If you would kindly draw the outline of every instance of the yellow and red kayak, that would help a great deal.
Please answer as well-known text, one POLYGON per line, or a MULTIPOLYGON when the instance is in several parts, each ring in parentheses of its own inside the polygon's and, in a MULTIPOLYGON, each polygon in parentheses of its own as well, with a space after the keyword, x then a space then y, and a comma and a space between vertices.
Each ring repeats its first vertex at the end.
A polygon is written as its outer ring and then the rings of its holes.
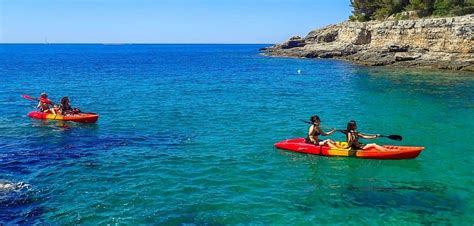
POLYGON ((353 150, 349 148, 346 142, 335 142, 339 148, 331 148, 328 146, 319 146, 312 144, 306 143, 304 138, 294 138, 275 143, 275 147, 291 151, 303 153, 327 156, 338 156, 351 157, 373 159, 409 159, 416 158, 424 149, 424 147, 408 146, 399 146, 383 145, 385 151, 380 151, 373 148, 368 149, 364 150, 353 150))
POLYGON ((43 120, 49 119, 51 120, 55 120, 70 121, 84 123, 95 123, 98 119, 99 115, 95 113, 81 113, 66 115, 48 113, 36 111, 28 112, 28 116, 32 118, 43 120))

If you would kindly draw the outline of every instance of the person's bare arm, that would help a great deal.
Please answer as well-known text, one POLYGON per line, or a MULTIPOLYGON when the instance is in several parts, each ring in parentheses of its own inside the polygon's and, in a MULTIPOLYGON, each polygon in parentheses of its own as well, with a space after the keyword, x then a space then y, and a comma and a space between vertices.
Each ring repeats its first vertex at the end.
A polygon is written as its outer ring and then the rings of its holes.
POLYGON ((332 131, 326 132, 321 129, 321 131, 320 129, 321 135, 326 136, 333 134, 335 131, 336 133, 336 129, 334 129, 330 130, 332 131))
POLYGON ((374 139, 379 137, 381 135, 377 134, 373 134, 375 135, 370 134, 366 134, 358 133, 358 136, 365 139, 374 139))

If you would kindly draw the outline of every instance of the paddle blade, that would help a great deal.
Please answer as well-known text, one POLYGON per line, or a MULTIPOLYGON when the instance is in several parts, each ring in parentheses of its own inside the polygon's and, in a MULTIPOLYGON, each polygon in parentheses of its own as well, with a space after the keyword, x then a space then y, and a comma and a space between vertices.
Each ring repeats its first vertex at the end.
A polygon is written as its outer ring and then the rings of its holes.
POLYGON ((25 94, 21 95, 23 98, 30 100, 38 100, 49 104, 53 104, 49 99, 45 98, 34 98, 28 95, 23 95, 25 94))
POLYGON ((25 99, 32 100, 36 100, 36 98, 34 98, 28 95, 22 94, 24 95, 20 95, 25 99))
POLYGON ((301 121, 306 123, 309 124, 313 124, 313 123, 308 121, 302 120, 301 121))
POLYGON ((400 141, 403 139, 402 136, 398 135, 388 135, 390 136, 385 136, 388 138, 393 140, 400 141))

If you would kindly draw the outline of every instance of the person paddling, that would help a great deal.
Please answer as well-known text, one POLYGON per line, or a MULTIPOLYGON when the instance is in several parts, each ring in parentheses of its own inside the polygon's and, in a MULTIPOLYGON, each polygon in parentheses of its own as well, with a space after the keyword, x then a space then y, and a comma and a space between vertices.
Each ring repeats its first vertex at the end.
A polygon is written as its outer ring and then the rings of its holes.
POLYGON ((330 135, 336 131, 337 130, 333 129, 332 130, 328 132, 324 132, 320 127, 320 120, 319 116, 310 116, 310 120, 312 124, 309 129, 307 138, 306 139, 306 143, 309 143, 321 146, 323 145, 327 145, 331 147, 332 148, 337 148, 335 142, 329 139, 323 140, 324 141, 319 140, 319 135, 325 136, 330 135))
POLYGON ((56 114, 54 107, 54 105, 52 101, 48 99, 48 94, 44 92, 42 94, 41 92, 39 99, 38 97, 39 102, 37 106, 37 109, 41 112, 50 113, 56 114))
POLYGON ((359 142, 359 138, 370 139, 375 139, 381 136, 378 134, 372 135, 360 133, 357 130, 357 126, 356 121, 352 120, 348 122, 347 126, 347 130, 345 131, 346 135, 346 139, 349 147, 355 150, 366 150, 372 148, 374 148, 379 151, 385 151, 387 150, 383 147, 374 143, 368 144, 364 144, 359 142))

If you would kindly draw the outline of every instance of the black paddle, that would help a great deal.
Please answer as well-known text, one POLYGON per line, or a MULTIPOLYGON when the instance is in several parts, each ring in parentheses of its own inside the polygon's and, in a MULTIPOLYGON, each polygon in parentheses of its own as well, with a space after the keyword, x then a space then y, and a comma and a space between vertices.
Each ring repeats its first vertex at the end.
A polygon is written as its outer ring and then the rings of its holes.
POLYGON ((306 121, 301 119, 301 121, 302 121, 308 124, 314 124, 312 122, 306 121))
POLYGON ((399 135, 390 135, 386 136, 384 135, 380 135, 380 137, 384 137, 394 140, 398 141, 402 141, 403 137, 399 135))
MULTIPOLYGON (((387 135, 389 136, 384 135, 380 135, 379 137, 383 137, 398 141, 402 141, 403 137, 399 135, 387 135)), ((336 130, 342 133, 346 134, 348 132, 345 130, 336 130)))

